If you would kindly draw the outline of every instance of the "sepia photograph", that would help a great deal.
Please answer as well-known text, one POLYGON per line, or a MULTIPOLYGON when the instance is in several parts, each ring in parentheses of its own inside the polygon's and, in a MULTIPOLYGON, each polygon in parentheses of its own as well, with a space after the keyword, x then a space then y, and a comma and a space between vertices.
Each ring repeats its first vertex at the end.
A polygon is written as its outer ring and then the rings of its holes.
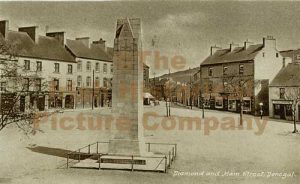
POLYGON ((114 0, 66 1, 56 0, 0 1, 0 184, 184 184, 296 184, 300 182, 300 1, 269 0, 114 0))

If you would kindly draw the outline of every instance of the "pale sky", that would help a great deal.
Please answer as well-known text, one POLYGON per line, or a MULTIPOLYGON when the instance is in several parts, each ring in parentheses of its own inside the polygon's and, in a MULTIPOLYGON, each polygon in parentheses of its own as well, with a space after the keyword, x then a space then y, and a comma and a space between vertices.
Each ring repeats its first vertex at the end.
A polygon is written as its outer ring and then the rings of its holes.
MULTIPOLYGON (((39 32, 43 35, 47 26, 49 31, 66 31, 68 38, 73 39, 77 37, 89 36, 93 40, 97 40, 101 37, 107 40, 107 44, 111 47, 115 34, 116 19, 120 18, 131 17, 138 17, 142 19, 143 39, 143 44, 144 50, 153 50, 151 43, 152 38, 156 37, 156 44, 154 49, 160 51, 162 55, 167 56, 169 60, 176 55, 182 55, 186 60, 186 64, 185 69, 198 66, 209 54, 210 46, 216 44, 224 48, 229 47, 229 43, 233 42, 241 45, 247 39, 256 43, 262 43, 262 37, 269 35, 274 36, 277 41, 277 49, 282 50, 300 48, 300 2, 231 2, 225 1, 209 2, 175 1, 153 2, 148 1, 136 2, 132 1, 128 2, 120 2, 114 1, 112 2, 0 2, 0 20, 7 19, 10 21, 10 30, 17 30, 18 27, 34 25, 39 26, 39 32)), ((147 60, 147 64, 152 68, 149 75, 153 75, 153 60, 147 60)), ((156 75, 169 72, 167 69, 156 70, 156 75)))

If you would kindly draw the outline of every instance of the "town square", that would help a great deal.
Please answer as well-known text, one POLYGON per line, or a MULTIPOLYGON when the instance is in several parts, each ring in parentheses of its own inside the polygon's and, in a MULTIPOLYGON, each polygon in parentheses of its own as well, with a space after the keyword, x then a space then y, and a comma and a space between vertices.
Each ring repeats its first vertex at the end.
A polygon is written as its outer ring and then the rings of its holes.
POLYGON ((0 1, 0 168, 0 183, 50 183, 130 183, 241 183, 245 184, 276 183, 300 183, 300 127, 300 41, 299 2, 295 1, 168 1, 143 1, 0 1))

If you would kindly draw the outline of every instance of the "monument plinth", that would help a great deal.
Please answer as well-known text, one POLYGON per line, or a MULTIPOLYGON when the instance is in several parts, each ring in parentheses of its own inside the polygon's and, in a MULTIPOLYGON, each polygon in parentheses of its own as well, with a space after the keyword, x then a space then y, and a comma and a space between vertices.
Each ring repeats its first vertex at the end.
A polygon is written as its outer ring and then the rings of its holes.
MULTIPOLYGON (((141 35, 141 23, 140 19, 119 19, 117 22, 116 35, 114 41, 114 47, 113 64, 114 70, 112 92, 112 114, 114 118, 111 135, 112 136, 108 142, 108 151, 100 153, 98 150, 99 142, 86 146, 89 150, 84 153, 82 148, 77 151, 69 153, 72 155, 78 155, 78 162, 71 167, 81 168, 111 169, 153 171, 166 172, 177 155, 176 149, 176 145, 163 143, 147 143, 147 152, 143 132, 143 83, 143 62, 138 60, 140 59, 138 52, 142 52, 141 35), (96 153, 91 153, 91 150, 96 150, 96 153), (96 144, 96 148, 90 148, 96 144), (85 157, 88 159, 79 160, 85 157), (154 149, 157 144, 158 149, 154 149)), ((67 162, 70 159, 68 154, 67 162)))
POLYGON ((143 155, 146 153, 143 132, 142 115, 143 117, 143 82, 143 62, 139 61, 139 53, 142 49, 140 37, 141 35, 141 23, 140 19, 118 19, 117 23, 115 39, 114 40, 114 49, 113 62, 114 70, 112 86, 112 113, 115 119, 113 128, 112 137, 109 142, 109 153, 118 154, 139 155, 143 155))

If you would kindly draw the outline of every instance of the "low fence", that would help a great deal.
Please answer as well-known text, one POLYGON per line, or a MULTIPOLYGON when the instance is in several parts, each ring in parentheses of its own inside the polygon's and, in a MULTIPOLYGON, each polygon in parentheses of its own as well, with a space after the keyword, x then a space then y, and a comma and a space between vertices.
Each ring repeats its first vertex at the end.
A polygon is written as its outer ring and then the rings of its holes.
POLYGON ((108 142, 100 142, 98 141, 88 145, 71 152, 67 153, 67 157, 66 168, 72 167, 71 165, 79 162, 88 158, 90 159, 97 160, 99 171, 101 168, 101 163, 103 163, 103 156, 117 156, 125 158, 124 160, 127 162, 129 161, 131 165, 131 171, 138 170, 138 168, 134 168, 135 165, 140 165, 135 159, 147 158, 148 159, 160 159, 159 162, 153 171, 162 171, 159 168, 163 167, 163 171, 167 174, 167 170, 172 167, 171 166, 177 155, 177 144, 163 143, 153 143, 149 142, 145 143, 147 146, 147 151, 159 154, 158 156, 144 156, 132 155, 116 154, 112 154, 108 153, 108 142), (166 150, 162 150, 161 148, 162 147, 166 150))

